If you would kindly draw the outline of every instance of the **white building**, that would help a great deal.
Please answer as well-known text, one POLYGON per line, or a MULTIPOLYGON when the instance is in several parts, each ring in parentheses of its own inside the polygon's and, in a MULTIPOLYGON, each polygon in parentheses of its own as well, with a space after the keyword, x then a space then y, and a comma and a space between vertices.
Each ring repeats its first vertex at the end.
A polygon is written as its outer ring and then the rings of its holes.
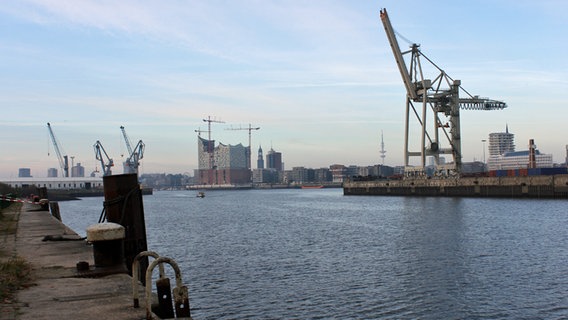
POLYGON ((489 143, 488 147, 489 151, 489 156, 497 156, 502 155, 508 152, 515 152, 514 138, 514 134, 508 132, 508 125, 506 128, 506 132, 492 133, 489 134, 489 143))
POLYGON ((92 177, 56 178, 33 178, 20 178, 0 181, 0 182, 8 185, 14 188, 18 188, 34 186, 39 187, 45 187, 49 189, 65 190, 76 189, 84 189, 86 190, 99 188, 103 189, 103 179, 99 177, 92 177))
MULTIPOLYGON (((487 163, 489 171, 496 170, 523 169, 527 169, 529 164, 529 151, 524 151, 508 152, 502 155, 490 156, 487 163)), ((549 168, 553 167, 553 163, 552 154, 543 154, 536 150, 535 149, 536 167, 539 168, 549 168)))
MULTIPOLYGON (((529 150, 521 151, 515 151, 514 134, 508 132, 508 125, 505 132, 495 133, 489 133, 489 157, 487 161, 487 167, 489 171, 498 170, 521 169, 527 169, 529 166, 529 150)), ((540 153, 535 146, 535 152, 536 168, 548 168, 553 167, 553 162, 552 155, 540 153)))

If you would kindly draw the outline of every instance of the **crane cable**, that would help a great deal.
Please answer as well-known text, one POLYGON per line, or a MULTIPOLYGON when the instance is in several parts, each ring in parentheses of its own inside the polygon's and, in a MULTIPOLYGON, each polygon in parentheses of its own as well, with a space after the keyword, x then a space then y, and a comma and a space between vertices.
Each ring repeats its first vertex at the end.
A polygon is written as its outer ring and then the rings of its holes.
POLYGON ((410 45, 416 44, 415 42, 411 41, 393 28, 394 33, 399 37, 410 45))

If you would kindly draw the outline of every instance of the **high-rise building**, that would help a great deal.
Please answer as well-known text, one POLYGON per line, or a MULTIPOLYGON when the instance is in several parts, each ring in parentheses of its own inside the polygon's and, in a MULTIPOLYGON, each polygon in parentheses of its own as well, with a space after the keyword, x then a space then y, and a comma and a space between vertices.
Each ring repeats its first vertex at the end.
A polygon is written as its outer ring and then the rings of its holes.
POLYGON ((524 169, 532 167, 541 168, 553 167, 553 161, 552 154, 545 154, 537 150, 532 139, 529 143, 529 150, 515 151, 514 135, 508 131, 508 125, 506 128, 506 132, 496 133, 490 133, 489 138, 489 157, 487 163, 487 167, 489 171, 497 170, 524 169), (534 159, 531 165, 531 148, 532 148, 534 159))
POLYGON ((231 145, 227 145, 220 143, 217 147, 214 140, 211 141, 198 137, 198 164, 199 168, 196 172, 196 176, 200 184, 222 185, 227 184, 239 184, 250 183, 251 179, 251 172, 248 166, 247 156, 249 149, 241 144, 235 146, 231 145))
POLYGON ((497 156, 502 155, 508 152, 515 152, 514 138, 514 134, 509 133, 507 124, 505 132, 493 133, 489 133, 489 156, 497 156))
POLYGON ((82 165, 81 167, 81 163, 77 163, 77 165, 73 166, 71 169, 71 177, 84 177, 85 175, 85 169, 82 165))
POLYGON ((266 167, 269 169, 275 169, 278 171, 283 171, 282 155, 280 152, 276 152, 271 148, 268 152, 266 156, 266 167))
POLYGON ((247 169, 248 166, 247 161, 247 147, 245 147, 241 144, 235 145, 227 145, 220 143, 215 149, 214 157, 215 161, 215 166, 219 169, 224 169, 228 168, 237 169, 247 169))
POLYGON ((58 169, 54 168, 48 168, 47 174, 47 178, 48 177, 56 178, 58 175, 58 169))
POLYGON ((264 162, 263 155, 263 151, 260 145, 258 151, 257 168, 260 169, 264 169, 264 162))
POLYGON ((33 177, 31 175, 31 169, 29 168, 19 168, 18 177, 23 178, 33 177))
POLYGON ((198 137, 198 169, 201 170, 212 169, 214 166, 213 161, 215 157, 211 156, 214 152, 215 140, 209 140, 198 137))

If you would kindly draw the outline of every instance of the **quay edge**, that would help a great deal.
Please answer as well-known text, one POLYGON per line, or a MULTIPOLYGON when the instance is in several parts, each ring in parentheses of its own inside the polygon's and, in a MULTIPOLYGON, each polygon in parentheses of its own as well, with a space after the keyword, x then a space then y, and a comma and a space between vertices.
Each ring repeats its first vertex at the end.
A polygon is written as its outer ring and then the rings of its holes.
POLYGON ((343 191, 344 195, 403 196, 432 196, 455 197, 490 197, 513 198, 549 198, 568 199, 568 174, 555 175, 502 177, 464 177, 460 178, 426 179, 379 180, 373 181, 348 181, 343 183, 343 191))

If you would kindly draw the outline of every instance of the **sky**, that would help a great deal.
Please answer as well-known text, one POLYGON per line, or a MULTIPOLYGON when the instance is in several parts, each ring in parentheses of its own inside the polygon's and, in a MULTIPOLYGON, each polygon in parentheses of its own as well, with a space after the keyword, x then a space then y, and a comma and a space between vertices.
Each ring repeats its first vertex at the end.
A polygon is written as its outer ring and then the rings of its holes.
MULTIPOLYGON (((50 122, 62 152, 84 166, 87 174, 100 167, 92 147, 99 140, 115 163, 114 173, 121 173, 127 152, 120 126, 124 127, 133 144, 142 139, 146 146, 140 173, 190 173, 197 168, 197 131, 207 131, 207 117, 219 122, 211 123, 211 138, 222 143, 248 145, 248 130, 232 130, 252 126, 261 128, 252 132, 253 168, 258 147, 280 151, 287 169, 297 166, 316 168, 337 164, 366 166, 380 163, 381 135, 386 152, 385 165, 403 165, 406 93, 379 16, 379 9, 387 8, 393 28, 407 40, 420 44, 421 51, 472 94, 507 102, 509 108, 499 111, 461 111, 462 152, 464 161, 482 160, 489 132, 513 132, 518 150, 527 150, 528 139, 534 139, 539 151, 551 154, 556 163, 565 162, 568 129, 564 95, 568 91, 567 60, 568 2, 561 0, 384 1, 282 0, 186 1, 92 0, 22 0, 2 2, 0 9, 0 177, 17 178, 18 168, 30 168, 34 177, 47 177, 47 169, 60 167, 47 127, 50 122)), ((398 38, 403 51, 409 44, 398 38)))

